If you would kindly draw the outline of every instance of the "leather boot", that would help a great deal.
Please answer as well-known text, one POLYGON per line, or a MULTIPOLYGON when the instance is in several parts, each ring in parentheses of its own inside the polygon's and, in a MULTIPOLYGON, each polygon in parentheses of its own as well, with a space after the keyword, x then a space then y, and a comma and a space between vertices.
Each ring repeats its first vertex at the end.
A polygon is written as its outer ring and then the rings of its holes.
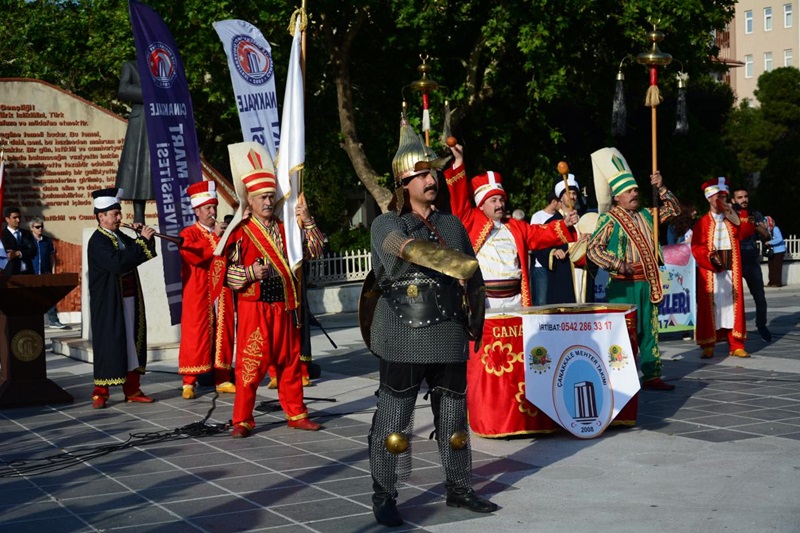
POLYGON ((446 505, 450 507, 462 507, 474 512, 483 513, 490 513, 498 510, 499 506, 490 501, 475 494, 474 489, 457 488, 447 488, 446 505))
POLYGON ((385 493, 376 493, 372 496, 373 506, 373 513, 378 524, 385 526, 392 527, 401 526, 404 522, 397 508, 396 499, 385 493))
MULTIPOLYGON (((372 495, 373 509, 373 513, 377 522, 382 525, 390 527, 401 526, 404 522, 397 508, 396 501, 397 491, 388 491, 373 477, 373 488, 374 494, 372 495)), ((371 435, 368 435, 368 443, 371 447, 371 435)))

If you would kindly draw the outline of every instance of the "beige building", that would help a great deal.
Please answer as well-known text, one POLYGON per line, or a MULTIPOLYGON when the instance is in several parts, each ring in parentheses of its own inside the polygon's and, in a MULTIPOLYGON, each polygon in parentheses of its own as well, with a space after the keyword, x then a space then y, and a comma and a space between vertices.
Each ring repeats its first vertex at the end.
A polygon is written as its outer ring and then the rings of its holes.
POLYGON ((800 51, 800 25, 797 1, 773 0, 743 0, 736 3, 735 16, 726 29, 717 33, 717 43, 720 48, 719 59, 732 67, 725 80, 731 85, 739 103, 746 98, 753 104, 757 104, 753 95, 759 77, 762 73, 786 66, 797 68, 798 61, 795 57, 800 51))

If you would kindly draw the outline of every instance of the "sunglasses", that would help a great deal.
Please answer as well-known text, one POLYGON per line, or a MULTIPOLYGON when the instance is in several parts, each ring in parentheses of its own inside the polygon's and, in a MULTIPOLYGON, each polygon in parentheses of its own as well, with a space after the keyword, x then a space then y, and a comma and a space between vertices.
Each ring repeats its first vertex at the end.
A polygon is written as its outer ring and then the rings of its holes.
POLYGON ((35 226, 31 226, 35 229, 42 229, 43 227, 43 225, 33 225, 35 226))

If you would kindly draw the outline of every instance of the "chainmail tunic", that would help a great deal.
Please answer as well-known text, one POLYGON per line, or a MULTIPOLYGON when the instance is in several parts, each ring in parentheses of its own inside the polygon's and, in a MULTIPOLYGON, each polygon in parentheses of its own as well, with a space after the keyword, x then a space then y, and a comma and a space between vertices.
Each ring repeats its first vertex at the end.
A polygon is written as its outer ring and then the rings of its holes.
MULTIPOLYGON (((382 296, 377 303, 370 334, 372 351, 384 360, 398 363, 429 364, 464 362, 469 359, 469 346, 467 333, 463 325, 457 321, 449 320, 425 327, 413 328, 402 322, 390 307, 389 301, 382 296)), ((404 286, 414 283, 434 282, 448 277, 442 274, 406 261, 400 257, 400 246, 409 239, 415 239, 439 242, 437 235, 428 228, 420 217, 413 213, 401 215, 391 212, 379 216, 371 226, 372 260, 378 283, 383 288, 404 286)), ((448 247, 474 257, 474 252, 465 228, 456 216, 434 211, 428 220, 448 247)), ((479 268, 468 283, 467 290, 471 293, 484 284, 479 268)))

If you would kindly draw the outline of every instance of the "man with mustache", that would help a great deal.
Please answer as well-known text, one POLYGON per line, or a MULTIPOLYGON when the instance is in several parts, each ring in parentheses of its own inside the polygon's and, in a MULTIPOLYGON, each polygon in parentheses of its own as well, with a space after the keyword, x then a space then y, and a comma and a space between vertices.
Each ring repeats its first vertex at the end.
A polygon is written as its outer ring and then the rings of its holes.
POLYGON ((766 224, 765 217, 758 211, 751 208, 749 202, 749 191, 742 186, 734 186, 731 191, 732 208, 737 211, 740 218, 754 225, 755 233, 740 240, 740 247, 742 263, 741 273, 747 285, 754 302, 756 310, 755 317, 755 324, 760 335, 765 342, 771 342, 772 336, 767 326, 767 316, 768 306, 765 295, 763 277, 760 261, 760 253, 755 241, 761 240, 763 244, 771 238, 766 224))
MULTIPOLYGON (((300 355, 300 333, 297 314, 300 301, 297 281, 288 262, 286 224, 296 224, 295 220, 281 221, 276 212, 278 186, 271 157, 264 146, 251 141, 228 145, 231 165, 240 206, 215 251, 216 255, 224 255, 226 259, 225 282, 236 294, 237 317, 235 374, 236 378, 232 438, 247 438, 255 427, 253 412, 258 388, 271 366, 276 367, 279 401, 287 419, 287 426, 298 430, 319 431, 321 425, 309 419, 303 396, 300 355), (246 205, 252 214, 244 220, 246 205)), ((297 203, 294 214, 302 221, 303 258, 308 259, 321 255, 324 238, 306 204, 297 203)))
POLYGON ((187 192, 196 217, 195 223, 183 229, 179 235, 184 239, 180 249, 182 263, 181 274, 183 285, 181 336, 178 360, 178 373, 182 375, 182 398, 190 400, 195 398, 198 375, 213 371, 216 393, 235 393, 235 385, 231 382, 235 320, 231 290, 222 283, 221 264, 214 270, 214 253, 224 229, 216 220, 218 203, 216 185, 213 181, 199 181, 188 186, 187 192))
POLYGON ((729 356, 746 358, 750 356, 743 347, 746 336, 742 275, 743 270, 742 251, 737 243, 756 233, 755 225, 746 218, 740 218, 728 202, 728 188, 726 177, 719 177, 702 183, 702 190, 709 203, 710 211, 698 220, 693 229, 691 245, 698 269, 696 342, 702 349, 701 359, 713 358, 715 342, 719 339, 727 338, 729 345, 729 356))
MULTIPOLYGON (((657 344, 658 332, 658 304, 663 298, 659 266, 662 261, 660 245, 654 241, 652 213, 641 206, 639 188, 624 157, 614 148, 604 148, 592 154, 595 186, 598 198, 599 221, 588 247, 587 257, 610 274, 610 281, 606 291, 609 303, 635 304, 638 308, 637 334, 639 349, 639 368, 643 374, 642 388, 667 391, 675 389, 674 385, 666 383, 661 377, 662 364, 657 344), (614 205, 608 210, 611 198, 614 205)), ((650 179, 651 185, 657 189, 662 205, 658 207, 658 222, 666 222, 680 213, 680 205, 674 195, 664 186, 660 172, 655 172, 650 179)))
MULTIPOLYGON (((576 257, 571 257, 569 245, 562 244, 555 247, 541 249, 535 252, 534 256, 547 272, 546 296, 545 300, 547 304, 560 304, 583 303, 590 301, 593 296, 593 284, 586 282, 584 277, 588 275, 584 258, 579 256, 578 251, 572 250, 576 257)), ((566 205, 578 206, 580 190, 579 185, 573 174, 569 174, 566 185, 562 178, 555 183, 553 192, 562 207, 549 218, 546 223, 563 219, 566 205)), ((581 243, 585 243, 588 239, 589 235, 585 233, 580 236, 581 243)))
POLYGON ((138 234, 135 240, 119 230, 122 217, 120 201, 123 192, 116 188, 93 191, 94 212, 99 226, 89 239, 87 250, 89 295, 90 299, 94 377, 93 408, 99 409, 105 408, 110 394, 109 387, 113 385, 122 385, 127 402, 150 403, 155 401, 143 393, 140 387, 140 377, 146 370, 147 330, 144 303, 137 267, 156 256, 154 229, 134 222, 138 234))
MULTIPOLYGON (((471 454, 467 421, 466 391, 467 385, 466 367, 470 354, 464 298, 482 303, 483 282, 466 230, 455 216, 443 213, 434 207, 438 192, 436 171, 443 163, 434 156, 403 117, 398 150, 392 162, 396 194, 389 211, 376 218, 371 227, 372 263, 377 287, 366 292, 380 292, 370 317, 361 311, 367 306, 360 306, 360 318, 368 347, 380 358, 378 401, 368 438, 373 490, 373 513, 378 524, 391 527, 404 524, 396 503, 398 482, 407 479, 411 470, 411 446, 416 400, 423 380, 427 383, 441 463, 445 473, 446 505, 481 513, 494 512, 498 506, 477 495, 471 487, 471 454)), ((481 308, 477 314, 482 325, 481 308)))
POLYGON ((506 206, 507 196, 502 184, 502 176, 497 172, 489 171, 473 177, 471 183, 467 181, 463 158, 463 147, 459 144, 449 148, 454 156, 453 164, 444 171, 450 194, 451 210, 462 222, 467 229, 486 284, 486 308, 533 306, 530 290, 528 251, 558 246, 576 240, 569 229, 579 220, 576 211, 566 212, 563 219, 544 225, 531 225, 526 222, 506 217, 506 206))

